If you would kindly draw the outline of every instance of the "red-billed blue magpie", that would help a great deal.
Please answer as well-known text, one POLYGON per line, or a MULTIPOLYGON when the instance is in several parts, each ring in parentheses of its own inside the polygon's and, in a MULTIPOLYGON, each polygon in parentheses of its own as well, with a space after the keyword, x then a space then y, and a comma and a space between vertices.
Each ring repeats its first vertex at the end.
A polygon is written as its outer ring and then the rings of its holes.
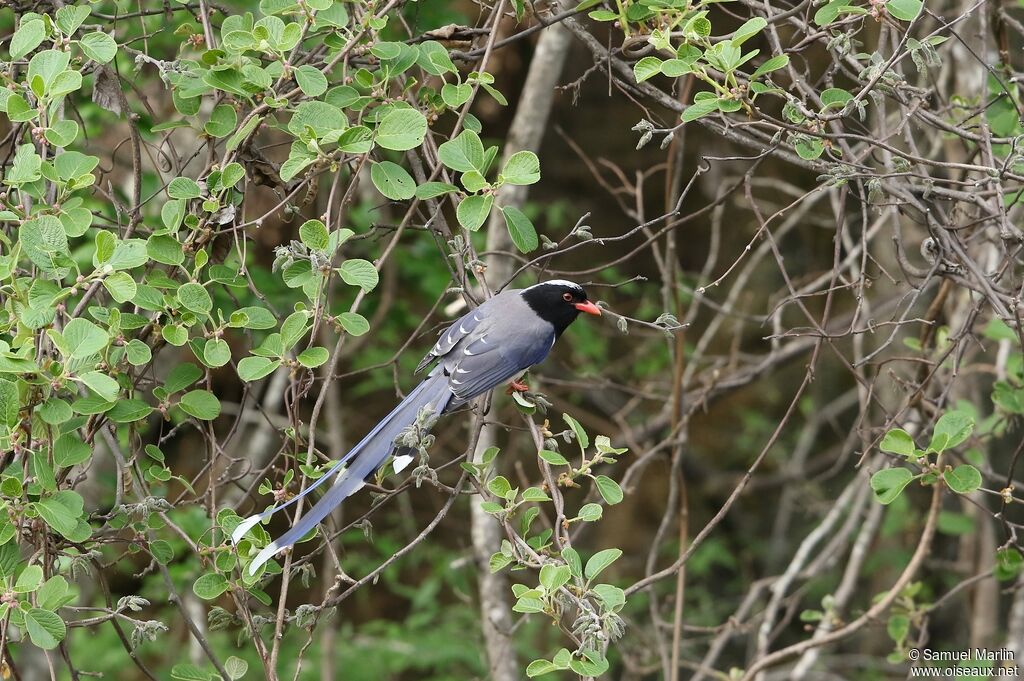
MULTIPOLYGON (((601 309, 589 300, 581 285, 563 280, 551 280, 523 289, 506 290, 494 296, 450 325, 416 369, 417 374, 436 361, 436 365, 422 382, 413 390, 350 451, 327 472, 301 493, 285 503, 244 520, 231 535, 236 544, 253 526, 294 503, 337 474, 333 484, 323 496, 289 531, 260 551, 248 568, 251 575, 277 552, 291 546, 313 528, 346 498, 362 487, 365 480, 384 464, 396 448, 395 441, 426 410, 438 415, 454 409, 501 384, 512 381, 514 389, 523 389, 515 380, 528 369, 544 360, 558 338, 581 312, 600 316, 601 309)), ((413 457, 404 454, 396 457, 393 463, 396 473, 406 467, 413 457)))

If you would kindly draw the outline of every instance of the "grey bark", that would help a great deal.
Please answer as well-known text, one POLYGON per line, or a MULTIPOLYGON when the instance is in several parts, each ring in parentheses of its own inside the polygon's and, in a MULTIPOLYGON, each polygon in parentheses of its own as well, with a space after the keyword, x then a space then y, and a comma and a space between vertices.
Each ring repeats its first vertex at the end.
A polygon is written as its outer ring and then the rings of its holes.
MULTIPOLYGON (((508 580, 504 574, 492 574, 489 568, 489 557, 501 548, 502 530, 498 523, 479 508, 479 504, 472 504, 471 509, 472 539, 475 559, 478 566, 481 615, 490 676, 493 681, 518 681, 523 676, 519 670, 511 637, 512 619, 507 597, 509 591, 508 580)), ((554 24, 543 30, 534 51, 527 77, 507 139, 502 161, 520 150, 538 151, 553 104, 554 92, 570 47, 571 35, 561 24, 554 24)), ((494 210, 491 215, 488 227, 487 250, 492 252, 510 250, 513 246, 500 211, 494 210)), ((494 258, 488 267, 487 276, 491 286, 504 284, 511 275, 513 263, 507 258, 494 258)), ((520 207, 526 200, 527 186, 504 185, 498 192, 497 205, 520 207)), ((482 430, 473 460, 479 462, 485 450, 497 442, 497 427, 487 426, 482 430)))

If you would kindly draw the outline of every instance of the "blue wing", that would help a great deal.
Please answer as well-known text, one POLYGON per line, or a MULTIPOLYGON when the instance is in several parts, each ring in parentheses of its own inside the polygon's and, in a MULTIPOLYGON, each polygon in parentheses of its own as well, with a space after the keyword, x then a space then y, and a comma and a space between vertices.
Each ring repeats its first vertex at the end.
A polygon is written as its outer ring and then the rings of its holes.
POLYGON ((419 373, 435 360, 445 356, 458 344, 479 328, 486 318, 486 305, 470 311, 449 326, 426 356, 421 360, 414 373, 419 373))
POLYGON ((526 334, 518 336, 500 335, 501 329, 495 328, 465 342, 444 358, 444 363, 451 391, 456 397, 449 407, 455 407, 517 376, 530 367, 542 361, 547 355, 554 341, 554 333, 539 337, 526 334))

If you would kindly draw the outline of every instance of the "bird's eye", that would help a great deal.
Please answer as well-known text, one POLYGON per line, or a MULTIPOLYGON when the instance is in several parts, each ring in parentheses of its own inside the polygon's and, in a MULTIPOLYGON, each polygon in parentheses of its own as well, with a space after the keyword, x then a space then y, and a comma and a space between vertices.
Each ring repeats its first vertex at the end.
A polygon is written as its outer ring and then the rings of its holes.
POLYGON ((572 294, 567 292, 562 295, 563 299, 567 302, 571 302, 573 298, 572 294))

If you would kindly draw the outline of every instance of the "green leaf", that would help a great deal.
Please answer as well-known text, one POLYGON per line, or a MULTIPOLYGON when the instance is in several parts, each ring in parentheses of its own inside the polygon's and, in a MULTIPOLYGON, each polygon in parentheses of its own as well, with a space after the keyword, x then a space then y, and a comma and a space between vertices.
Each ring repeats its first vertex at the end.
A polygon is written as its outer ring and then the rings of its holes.
POLYGON ((42 499, 33 505, 36 510, 48 526, 66 538, 72 538, 80 522, 84 507, 84 503, 80 495, 70 490, 63 490, 51 496, 42 499))
POLYGON ((386 149, 401 151, 412 149, 423 143, 427 128, 427 121, 424 115, 417 110, 408 108, 401 108, 393 110, 384 116, 377 128, 376 135, 376 141, 378 145, 386 149))
POLYGON ((434 198, 451 192, 458 191, 457 187, 451 184, 439 182, 429 182, 416 187, 415 194, 416 198, 423 200, 434 198))
POLYGON ((54 472, 48 461, 48 457, 42 452, 33 452, 31 458, 32 468, 36 481, 43 490, 51 492, 56 490, 56 482, 54 472))
POLYGON ((96 393, 99 397, 108 402, 114 402, 117 398, 120 388, 118 382, 105 374, 98 371, 90 371, 80 375, 79 378, 82 382, 96 393))
POLYGON ((270 311, 262 307, 251 306, 241 308, 232 314, 232 326, 240 326, 251 329, 270 329, 277 326, 277 320, 270 311), (240 323, 235 325, 235 315, 239 315, 240 323))
POLYGON ((212 309, 212 300, 207 290, 201 284, 190 282, 180 286, 177 293, 177 297, 182 306, 188 310, 197 314, 208 315, 212 309))
POLYGON ((236 681, 244 677, 248 669, 248 662, 235 656, 229 656, 224 664, 225 670, 232 681, 236 681))
POLYGON ((39 608, 32 608, 24 613, 25 628, 33 644, 42 649, 49 650, 56 648, 66 635, 66 626, 62 619, 55 613, 39 608))
POLYGON ((73 418, 73 412, 69 404, 60 398, 50 398, 39 407, 37 412, 44 422, 51 425, 58 425, 67 421, 73 418))
POLYGON ((118 400, 114 406, 106 414, 109 419, 116 423, 131 423, 145 418, 154 410, 149 406, 140 400, 132 399, 126 400, 118 400))
POLYGON ((512 241, 520 252, 527 253, 536 249, 540 245, 537 232, 529 218, 518 209, 512 206, 507 206, 501 209, 512 241))
POLYGON ((221 413, 221 404, 217 397, 211 392, 204 390, 193 390, 182 396, 179 405, 183 411, 196 418, 202 420, 214 420, 221 413))
POLYGON ((173 666, 170 672, 171 679, 175 681, 213 681, 219 677, 214 676, 212 678, 210 672, 206 671, 195 665, 186 663, 181 663, 173 666))
POLYGON ((840 88, 828 88, 821 93, 820 98, 824 107, 830 109, 842 109, 847 102, 851 101, 854 97, 850 92, 840 88))
POLYGON ((72 405, 72 409, 78 414, 89 415, 104 413, 114 406, 114 402, 94 395, 89 396, 75 400, 72 405))
POLYGON ((539 159, 536 154, 530 151, 521 151, 512 155, 506 162, 501 172, 501 176, 507 183, 515 185, 529 185, 538 182, 541 176, 539 159))
MULTIPOLYGON (((500 553, 493 553, 489 561, 489 568, 492 574, 497 573, 505 567, 515 561, 511 556, 507 556, 500 553)), ((464 465, 471 465, 464 463, 464 465)))
POLYGON ((1012 546, 1004 548, 998 550, 996 554, 996 564, 993 570, 994 576, 1001 581, 1007 581, 1016 578, 1024 568, 1024 557, 1019 550, 1012 546))
POLYGON ((117 49, 117 45, 113 38, 104 33, 98 31, 87 34, 81 38, 80 45, 84 53, 91 59, 102 64, 106 64, 112 60, 116 54, 117 49))
POLYGON ((583 577, 583 571, 581 559, 579 554, 573 547, 566 547, 561 551, 561 555, 570 569, 571 574, 576 577, 581 578, 583 577))
POLYGON ((92 9, 88 6, 78 6, 66 5, 57 9, 56 16, 56 22, 58 27, 65 36, 69 36, 73 35, 89 16, 92 9))
POLYGON ((547 674, 559 670, 559 668, 554 665, 549 661, 544 659, 538 659, 531 661, 526 670, 526 673, 529 678, 533 678, 547 674))
POLYGON ((880 470, 871 476, 870 485, 875 495, 876 500, 886 506, 893 501, 901 494, 903 490, 914 478, 913 474, 906 468, 898 467, 880 470))
POLYGON ((371 179, 374 185, 382 195, 393 200, 404 200, 412 198, 415 194, 417 188, 414 180, 404 168, 390 161, 385 161, 372 164, 370 169, 371 179))
POLYGON ((494 495, 501 498, 505 498, 512 489, 511 485, 505 476, 497 476, 489 481, 487 487, 494 495))
POLYGON ((254 116, 250 118, 230 137, 225 146, 227 151, 232 151, 256 129, 263 119, 261 116, 254 116))
POLYGON ((718 110, 719 108, 717 99, 702 99, 697 101, 692 105, 687 107, 681 115, 681 119, 684 123, 693 121, 718 110))
POLYGON ((825 26, 835 21, 839 14, 841 9, 850 5, 851 0, 831 0, 827 4, 817 10, 814 16, 814 22, 819 26, 825 26))
POLYGON ((755 79, 766 74, 786 67, 789 63, 790 59, 788 55, 777 55, 767 60, 756 69, 750 78, 755 79))
POLYGON ((306 311, 296 311, 290 315, 282 324, 281 329, 281 337, 285 348, 291 348, 303 337, 308 329, 307 321, 308 317, 306 311))
POLYGON ((142 265, 148 262, 149 258, 146 252, 146 242, 140 239, 126 239, 128 240, 118 241, 108 263, 112 268, 120 270, 131 269, 142 265))
POLYGON ((573 432, 582 451, 589 447, 589 438, 585 430, 577 420, 567 413, 563 413, 563 419, 573 432))
POLYGON ((161 221, 167 230, 173 232, 179 228, 185 215, 186 209, 186 200, 173 199, 165 202, 161 209, 161 221))
POLYGON ((124 272, 115 272, 103 280, 103 284, 114 300, 119 303, 124 303, 130 301, 135 297, 137 290, 136 282, 130 275, 124 272))
POLYGON ((183 326, 176 324, 173 324, 162 327, 161 332, 162 337, 169 343, 174 346, 179 347, 183 346, 188 340, 188 331, 183 326))
POLYGON ((304 65, 295 70, 295 78, 298 85, 304 94, 311 97, 317 97, 327 91, 328 83, 326 76, 318 69, 311 65, 304 65))
POLYGON ((361 336, 368 332, 370 328, 369 322, 359 313, 345 311, 338 316, 338 320, 344 330, 352 336, 361 336))
POLYGON ((40 608, 45 610, 54 611, 73 599, 74 596, 68 596, 69 586, 67 581, 63 576, 55 575, 46 581, 36 592, 36 600, 40 608))
POLYGON ((228 590, 229 584, 225 576, 218 573, 207 573, 200 576, 193 584, 193 592, 200 598, 204 600, 213 600, 228 590))
POLYGON ((446 83, 442 88, 441 93, 442 99, 447 106, 454 109, 460 107, 468 101, 472 94, 472 87, 469 83, 457 84, 446 83))
POLYGON ((595 593, 602 602, 606 611, 616 612, 625 605, 625 592, 620 588, 607 584, 597 584, 592 587, 592 592, 595 593))
POLYGON ((329 244, 329 233, 324 223, 319 220, 314 219, 306 221, 299 229, 300 239, 309 249, 323 251, 327 249, 329 244))
POLYGON ((594 578, 619 558, 623 553, 620 549, 614 548, 603 550, 595 554, 587 561, 584 572, 584 576, 589 580, 594 578))
POLYGON ((377 286, 379 279, 379 275, 373 264, 368 261, 361 259, 350 259, 343 262, 338 269, 339 274, 345 283, 362 288, 364 292, 370 292, 377 286))
POLYGON ((241 180, 245 177, 245 172, 242 166, 236 162, 232 162, 225 166, 221 173, 221 186, 225 188, 233 188, 241 180))
POLYGON ((209 339, 203 349, 203 358, 206 364, 212 367, 219 367, 229 363, 231 356, 231 351, 227 342, 220 338, 209 339))
POLYGON ((26 567, 21 573, 15 583, 13 590, 16 593, 31 593, 35 591, 42 585, 44 576, 43 570, 41 566, 33 564, 26 567))
POLYGON ((23 21, 12 37, 9 47, 10 54, 13 59, 20 59, 39 46, 45 37, 46 32, 44 22, 39 16, 37 16, 27 21, 23 21))
POLYGON ((153 235, 147 240, 146 249, 147 256, 158 263, 175 266, 181 264, 185 260, 182 244, 173 237, 168 235, 153 235))
POLYGON ((600 475, 595 478, 595 482, 602 497, 609 505, 614 505, 620 503, 624 497, 623 493, 619 485, 612 479, 604 475, 600 475))
POLYGON ((673 58, 668 60, 661 64, 660 69, 661 73, 668 77, 675 78, 691 73, 693 70, 693 62, 686 60, 673 58))
POLYGON ((552 465, 563 466, 571 464, 564 456, 557 452, 543 449, 538 452, 538 456, 543 460, 552 465))
POLYGON ((185 177, 177 177, 170 182, 167 190, 170 197, 174 199, 191 199, 201 197, 201 189, 196 181, 185 177))
POLYGON ((442 45, 435 41, 425 41, 419 45, 419 50, 420 54, 417 63, 425 70, 434 75, 442 75, 447 72, 457 73, 457 70, 448 54, 448 50, 442 45))
POLYGON ((55 465, 64 468, 70 467, 87 461, 91 455, 91 448, 74 433, 66 433, 57 439, 53 447, 53 460, 55 465))
POLYGON ((440 145, 438 149, 439 158, 444 165, 453 170, 464 172, 476 171, 482 174, 485 170, 484 165, 485 157, 483 145, 478 134, 470 130, 464 130, 455 138, 440 145))
POLYGON ((71 320, 65 327, 63 335, 69 358, 74 359, 86 358, 99 352, 106 347, 110 339, 108 333, 90 321, 80 317, 71 320))
POLYGON ((661 72, 662 60, 656 57, 650 56, 644 57, 634 64, 633 70, 635 78, 638 83, 646 81, 661 72))
POLYGON ((939 419, 935 427, 929 448, 939 452, 955 447, 967 440, 973 431, 975 423, 972 416, 962 411, 957 410, 944 413, 939 419))
POLYGON ((589 503, 581 507, 578 513, 578 517, 585 522, 594 522, 600 520, 603 514, 603 508, 601 505, 594 503, 589 503))
POLYGON ((282 363, 278 360, 264 357, 252 356, 241 359, 238 364, 238 375, 244 381, 249 382, 261 379, 273 372, 282 363))
POLYGON ((549 496, 541 489, 537 487, 529 487, 522 492, 522 497, 523 501, 532 502, 543 502, 551 500, 549 496))
POLYGON ((570 580, 572 576, 571 571, 568 565, 554 565, 549 563, 542 566, 539 577, 540 583, 548 593, 555 592, 570 580))
POLYGON ((905 431, 899 428, 889 429, 882 440, 879 447, 881 451, 886 452, 893 453, 911 458, 915 458, 915 445, 911 436, 905 431))
POLYGON ((485 189, 491 188, 491 184, 478 172, 474 170, 463 174, 460 181, 469 193, 477 193, 485 189))
POLYGON ((20 401, 17 384, 12 381, 4 379, 0 379, 0 424, 6 425, 7 427, 12 428, 18 423, 20 410, 20 401))
POLYGON ((23 251, 31 261, 47 273, 62 277, 66 274, 70 260, 67 237, 63 226, 59 219, 50 215, 45 215, 25 222, 20 229, 20 238, 23 251))
POLYGON ((66 119, 51 123, 51 127, 46 130, 45 135, 46 139, 55 147, 66 147, 72 144, 79 134, 79 126, 77 122, 73 120, 66 119))
POLYGON ((886 3, 886 8, 890 15, 898 19, 909 22, 915 19, 919 14, 923 7, 923 0, 889 0, 886 3))
POLYGON ((761 17, 755 17, 745 22, 740 28, 735 31, 731 39, 734 46, 739 46, 743 43, 759 33, 767 26, 767 21, 761 17))
POLYGON ((174 559, 174 550, 169 542, 162 540, 155 540, 150 543, 149 548, 151 554, 160 564, 167 565, 174 559))
POLYGON ((129 362, 134 366, 142 366, 149 363, 152 358, 152 353, 148 345, 140 340, 136 339, 132 339, 125 347, 125 354, 129 362))
POLYGON ((952 491, 961 494, 967 494, 976 490, 981 486, 983 480, 980 472, 973 466, 969 464, 961 464, 954 469, 945 471, 943 477, 946 483, 952 491))
POLYGON ((487 219, 494 201, 494 197, 491 193, 484 195, 474 195, 464 198, 459 204, 456 212, 459 223, 466 229, 470 231, 475 231, 479 229, 487 219))
POLYGON ((72 70, 65 70, 57 76, 49 86, 46 93, 51 97, 59 97, 81 89, 83 80, 80 72, 72 70))
POLYGON ((586 659, 572 658, 570 661, 570 669, 577 674, 583 677, 598 677, 602 675, 607 671, 609 664, 604 658, 600 658, 596 661, 586 659))
POLYGON ((329 353, 327 349, 322 347, 313 347, 307 349, 298 355, 297 359, 299 363, 308 368, 315 368, 320 366, 326 362, 329 358, 329 353))
POLYGON ((213 111, 209 120, 204 127, 205 132, 215 138, 223 138, 230 134, 235 128, 237 124, 237 114, 233 106, 226 104, 219 104, 213 111))
POLYGON ((373 147, 372 137, 373 133, 370 129, 364 126, 354 126, 345 130, 340 137, 338 141, 338 146, 339 150, 349 153, 356 154, 361 154, 369 152, 373 147))
POLYGON ((821 139, 813 137, 802 137, 794 144, 794 148, 798 155, 805 160, 814 160, 821 156, 824 151, 824 144, 821 139))

